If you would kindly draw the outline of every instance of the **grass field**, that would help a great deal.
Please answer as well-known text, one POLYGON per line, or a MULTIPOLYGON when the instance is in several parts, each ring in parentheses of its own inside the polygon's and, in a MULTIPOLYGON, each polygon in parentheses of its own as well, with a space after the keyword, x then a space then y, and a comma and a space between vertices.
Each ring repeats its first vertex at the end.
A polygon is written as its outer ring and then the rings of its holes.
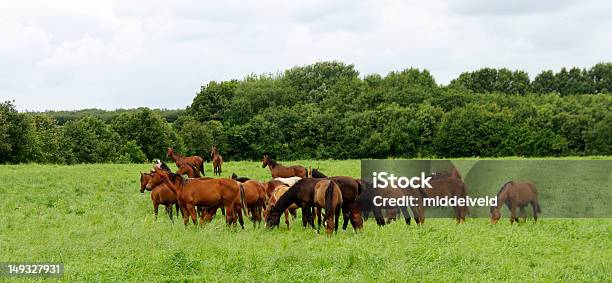
MULTIPOLYGON (((120 165, 103 164, 67 166, 43 165, 14 165, 0 166, 0 262, 27 261, 54 261, 65 263, 65 273, 61 280, 74 281, 172 281, 176 280, 219 281, 463 281, 550 281, 555 280, 612 281, 612 219, 559 219, 545 218, 538 222, 511 226, 505 219, 497 225, 489 225, 485 218, 470 219, 463 225, 455 225, 452 219, 429 219, 424 227, 407 226, 399 221, 379 229, 372 220, 367 221, 362 233, 340 232, 332 238, 301 227, 301 222, 288 230, 284 227, 270 231, 246 225, 245 229, 227 228, 219 215, 206 227, 184 226, 178 222, 173 225, 160 209, 159 219, 154 222, 149 192, 139 193, 139 171, 147 171, 151 165, 120 165)), ((298 161, 293 163, 317 166, 330 175, 359 175, 359 161, 298 161)), ((270 177, 268 169, 262 169, 260 162, 227 162, 224 167, 224 176, 236 171, 237 175, 266 180, 270 177)))

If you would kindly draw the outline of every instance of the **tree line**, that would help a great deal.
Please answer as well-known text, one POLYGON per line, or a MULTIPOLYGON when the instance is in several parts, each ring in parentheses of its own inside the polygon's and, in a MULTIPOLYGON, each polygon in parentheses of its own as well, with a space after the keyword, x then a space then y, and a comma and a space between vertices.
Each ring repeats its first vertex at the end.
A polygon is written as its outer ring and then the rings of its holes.
POLYGON ((562 69, 558 72, 544 71, 531 80, 526 72, 487 68, 461 74, 448 85, 440 86, 427 70, 411 69, 391 72, 384 76, 378 74, 360 75, 353 65, 333 61, 295 67, 274 75, 252 75, 242 79, 218 82, 213 81, 201 87, 190 106, 183 110, 152 110, 147 108, 113 111, 90 110, 67 112, 19 113, 11 101, 0 103, 0 163, 40 162, 47 163, 143 162, 157 158, 165 158, 166 147, 173 147, 184 154, 208 157, 211 146, 216 145, 227 160, 259 160, 264 152, 282 160, 303 159, 318 159, 446 157, 464 157, 602 155, 612 155, 612 63, 600 63, 588 69, 562 69))

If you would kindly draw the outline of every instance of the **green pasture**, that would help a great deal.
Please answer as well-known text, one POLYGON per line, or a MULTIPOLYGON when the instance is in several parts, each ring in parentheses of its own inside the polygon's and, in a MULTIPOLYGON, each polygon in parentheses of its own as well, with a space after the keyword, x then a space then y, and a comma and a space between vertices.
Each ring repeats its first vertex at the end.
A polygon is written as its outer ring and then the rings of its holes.
MULTIPOLYGON (((220 215, 204 227, 185 226, 179 221, 172 224, 161 208, 158 220, 154 222, 149 192, 139 193, 139 172, 151 169, 149 164, 44 165, 0 165, 0 262, 52 261, 65 263, 65 275, 58 280, 83 282, 90 281, 257 281, 348 281, 352 282, 383 281, 612 281, 612 218, 544 218, 540 221, 511 226, 505 217, 498 225, 489 225, 486 218, 470 218, 464 225, 455 225, 453 220, 446 218, 429 218, 424 227, 408 226, 398 221, 379 229, 373 220, 367 221, 362 232, 342 231, 330 238, 302 227, 299 218, 289 230, 285 226, 271 231, 254 227, 247 221, 245 229, 227 227, 220 215)), ((360 164, 357 160, 327 161, 299 161, 282 163, 319 167, 325 174, 359 176, 360 164)), ((261 167, 261 162, 226 162, 224 166, 224 177, 235 171, 238 175, 263 180, 269 179, 269 170, 261 167)), ((29 278, 0 278, 0 280, 33 280, 29 278)))

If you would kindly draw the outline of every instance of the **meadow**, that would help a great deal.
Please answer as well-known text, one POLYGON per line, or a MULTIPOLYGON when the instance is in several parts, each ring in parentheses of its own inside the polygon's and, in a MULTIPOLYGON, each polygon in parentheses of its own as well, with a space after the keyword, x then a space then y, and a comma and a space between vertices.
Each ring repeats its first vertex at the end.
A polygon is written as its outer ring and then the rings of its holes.
MULTIPOLYGON (((399 221, 379 229, 371 218, 360 233, 341 231, 331 238, 302 227, 299 218, 289 230, 283 225, 278 229, 255 228, 247 221, 244 229, 227 227, 220 215, 204 227, 185 226, 179 221, 172 223, 160 208, 159 218, 154 222, 149 192, 139 193, 139 171, 146 172, 152 167, 148 164, 38 165, 0 165, 0 262, 19 261, 52 261, 65 263, 64 277, 48 280, 79 281, 282 281, 493 281, 612 281, 612 218, 544 218, 539 221, 511 226, 505 217, 498 225, 489 225, 487 218, 470 218, 464 225, 456 225, 450 218, 430 218, 423 227, 408 226, 399 221)), ((319 167, 325 174, 359 176, 360 164, 357 160, 331 161, 296 161, 287 163, 319 167)), ((261 162, 225 162, 223 177, 232 173, 262 180, 269 180, 269 170, 261 167, 261 162)), ((27 281, 33 278, 12 278, 16 281, 27 281)))

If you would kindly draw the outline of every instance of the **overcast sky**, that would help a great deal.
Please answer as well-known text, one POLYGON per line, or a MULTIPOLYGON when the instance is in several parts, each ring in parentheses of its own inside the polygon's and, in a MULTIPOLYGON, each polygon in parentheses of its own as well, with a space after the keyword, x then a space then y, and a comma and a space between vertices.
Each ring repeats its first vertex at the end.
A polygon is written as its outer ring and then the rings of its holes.
POLYGON ((0 1, 0 100, 15 100, 19 110, 103 108, 109 109, 145 106, 156 108, 183 108, 189 104, 201 86, 212 80, 240 79, 249 74, 276 73, 293 66, 308 64, 322 60, 339 60, 353 64, 361 74, 378 73, 384 75, 391 71, 412 67, 428 69, 440 84, 446 84, 461 72, 486 67, 505 67, 528 71, 531 77, 544 69, 557 70, 564 66, 588 67, 601 61, 612 61, 612 1, 540 1, 524 0, 502 1, 487 0, 455 1, 300 1, 214 1, 28 1, 0 1))

